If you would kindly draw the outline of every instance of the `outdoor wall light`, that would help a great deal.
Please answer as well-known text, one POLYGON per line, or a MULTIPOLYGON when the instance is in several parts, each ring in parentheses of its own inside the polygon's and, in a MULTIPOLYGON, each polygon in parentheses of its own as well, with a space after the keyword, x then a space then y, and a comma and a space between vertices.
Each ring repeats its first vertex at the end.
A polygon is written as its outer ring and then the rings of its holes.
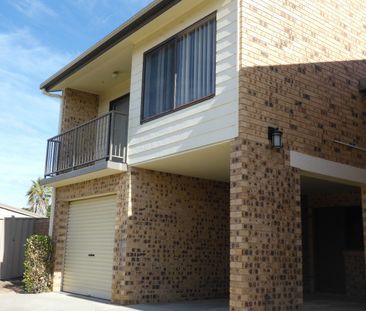
POLYGON ((366 94, 366 78, 362 78, 364 79, 360 79, 359 82, 359 91, 364 94, 366 94))
POLYGON ((282 131, 281 131, 277 128, 272 127, 268 127, 268 138, 271 142, 271 145, 273 149, 279 149, 283 147, 282 138, 282 131))

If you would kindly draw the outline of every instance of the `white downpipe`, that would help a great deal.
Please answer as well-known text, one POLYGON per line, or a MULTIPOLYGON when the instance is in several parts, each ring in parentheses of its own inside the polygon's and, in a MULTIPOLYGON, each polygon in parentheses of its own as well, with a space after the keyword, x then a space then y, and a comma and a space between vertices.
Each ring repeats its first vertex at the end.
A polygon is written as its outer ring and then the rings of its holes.
MULTIPOLYGON (((48 234, 51 238, 52 237, 54 221, 55 202, 56 194, 56 188, 52 187, 52 196, 51 207, 49 225, 49 229, 48 234)), ((42 93, 48 97, 60 99, 60 108, 58 124, 58 133, 62 132, 61 131, 62 110, 63 102, 63 96, 58 94, 54 94, 46 91, 45 89, 41 89, 42 93)))

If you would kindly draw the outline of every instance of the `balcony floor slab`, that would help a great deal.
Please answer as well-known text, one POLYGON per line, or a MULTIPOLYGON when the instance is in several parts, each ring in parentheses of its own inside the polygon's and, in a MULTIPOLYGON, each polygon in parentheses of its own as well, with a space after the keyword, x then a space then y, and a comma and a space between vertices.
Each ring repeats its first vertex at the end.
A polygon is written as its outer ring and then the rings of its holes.
POLYGON ((93 165, 63 173, 56 176, 43 179, 41 182, 42 185, 46 185, 52 187, 59 187, 77 183, 98 178, 105 177, 111 175, 122 173, 127 171, 127 164, 123 163, 119 163, 111 161, 99 161, 93 165))

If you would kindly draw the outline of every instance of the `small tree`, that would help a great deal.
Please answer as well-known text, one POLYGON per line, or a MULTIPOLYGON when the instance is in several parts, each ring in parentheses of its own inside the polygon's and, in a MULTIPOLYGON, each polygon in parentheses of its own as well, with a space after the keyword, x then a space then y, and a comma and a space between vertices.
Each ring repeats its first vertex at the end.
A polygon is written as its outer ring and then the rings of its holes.
POLYGON ((51 188, 40 184, 40 179, 39 177, 36 181, 32 180, 32 185, 26 194, 28 198, 28 210, 43 216, 49 216, 49 213, 51 205, 51 188))
POLYGON ((27 239, 25 244, 24 267, 24 274, 23 276, 24 288, 27 293, 38 293, 48 291, 51 289, 52 281, 51 275, 52 267, 52 257, 51 259, 52 251, 52 244, 51 240, 48 236, 44 235, 32 235, 27 239))

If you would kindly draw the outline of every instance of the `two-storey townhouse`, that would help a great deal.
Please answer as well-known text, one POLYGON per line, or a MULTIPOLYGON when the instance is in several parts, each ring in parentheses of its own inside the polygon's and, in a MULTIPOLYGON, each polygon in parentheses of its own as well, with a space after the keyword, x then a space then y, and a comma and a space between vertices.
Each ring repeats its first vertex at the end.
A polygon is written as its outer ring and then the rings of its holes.
POLYGON ((358 0, 291 1, 217 0, 157 0, 140 12, 43 83, 40 87, 47 92, 62 91, 62 107, 60 133, 48 141, 45 178, 42 182, 55 188, 55 201, 52 216, 52 235, 55 242, 54 290, 94 296, 122 304, 220 298, 229 300, 230 310, 301 310, 305 294, 324 293, 362 295, 365 288, 364 238, 366 234, 366 102, 362 85, 366 76, 366 7, 358 0))

